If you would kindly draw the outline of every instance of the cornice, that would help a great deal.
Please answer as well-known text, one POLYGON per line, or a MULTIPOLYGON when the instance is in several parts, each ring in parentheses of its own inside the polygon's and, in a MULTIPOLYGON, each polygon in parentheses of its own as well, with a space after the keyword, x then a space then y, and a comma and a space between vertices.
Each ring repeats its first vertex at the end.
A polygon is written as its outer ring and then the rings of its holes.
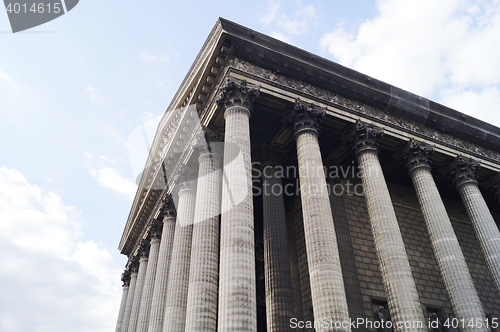
POLYGON ((342 96, 331 91, 326 90, 296 79, 290 78, 278 73, 260 67, 235 57, 229 60, 229 67, 243 75, 279 88, 290 91, 310 99, 342 109, 358 117, 362 117, 376 122, 382 127, 390 127, 420 138, 424 139, 457 151, 457 155, 463 153, 485 160, 489 161, 495 164, 500 164, 500 154, 496 152, 478 145, 450 135, 442 133, 433 129, 393 115, 376 108, 342 96))

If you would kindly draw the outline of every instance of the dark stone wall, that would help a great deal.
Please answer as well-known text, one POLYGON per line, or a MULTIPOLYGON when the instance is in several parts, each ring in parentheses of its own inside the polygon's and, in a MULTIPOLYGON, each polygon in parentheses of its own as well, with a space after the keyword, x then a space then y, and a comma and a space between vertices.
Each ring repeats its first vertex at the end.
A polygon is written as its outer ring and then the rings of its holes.
MULTIPOLYGON (((372 319, 375 308, 386 303, 386 294, 383 285, 364 196, 345 191, 342 196, 331 195, 330 198, 339 248, 347 299, 351 318, 364 317, 372 319)), ((426 318, 433 312, 439 312, 444 318, 453 317, 452 311, 431 245, 423 217, 413 189, 388 182, 389 189, 422 305, 426 318)), ((461 202, 443 199, 487 316, 492 317, 500 317, 500 296, 496 290, 472 227, 461 202)), ((297 301, 294 306, 301 308, 299 320, 313 320, 306 251, 304 238, 300 198, 296 198, 294 205, 288 207, 287 216, 294 297, 297 301)), ((496 220, 500 220, 497 214, 493 213, 496 220)), ((351 184, 357 181, 351 179, 351 184)))

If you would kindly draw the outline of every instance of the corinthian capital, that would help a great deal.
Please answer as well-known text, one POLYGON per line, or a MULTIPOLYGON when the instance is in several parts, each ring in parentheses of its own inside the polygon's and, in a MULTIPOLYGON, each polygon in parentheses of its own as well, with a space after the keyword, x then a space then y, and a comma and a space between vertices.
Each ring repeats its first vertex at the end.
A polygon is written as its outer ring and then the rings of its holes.
POLYGON ((419 142, 412 138, 406 145, 402 151, 402 160, 408 172, 416 168, 421 167, 427 167, 431 168, 432 162, 432 158, 435 152, 435 147, 424 142, 419 142))
POLYGON ((218 105, 224 112, 230 108, 235 106, 239 106, 246 109, 250 113, 252 112, 254 99, 259 96, 259 88, 255 86, 251 86, 244 80, 238 83, 230 77, 222 89, 221 96, 215 101, 218 105))
POLYGON ((355 154, 357 154, 362 151, 367 150, 374 150, 378 151, 379 141, 383 134, 383 129, 376 127, 372 124, 368 124, 361 121, 362 120, 357 120, 355 125, 350 135, 350 140, 354 147, 355 154))
POLYGON ((149 239, 143 239, 140 244, 139 251, 138 253, 141 258, 148 258, 149 255, 150 243, 149 239))
POLYGON ((255 160, 259 162, 264 166, 281 166, 286 156, 287 151, 279 150, 269 145, 264 143, 260 149, 256 151, 255 156, 255 160))
POLYGON ((122 287, 127 287, 131 284, 130 283, 131 272, 127 270, 125 270, 122 275, 121 278, 121 280, 123 283, 122 287))
POLYGON ((196 174, 194 169, 191 167, 186 165, 182 165, 174 178, 175 182, 179 189, 179 190, 188 189, 194 189, 194 183, 196 174))
POLYGON ((477 182, 477 172, 480 166, 480 164, 474 160, 470 158, 459 155, 455 159, 450 166, 449 170, 450 172, 453 184, 457 187, 464 183, 469 182, 477 182))
POLYGON ((162 230, 162 222, 156 219, 153 219, 153 221, 149 229, 149 232, 152 240, 155 239, 159 239, 161 238, 162 230))
POLYGON ((217 154, 221 152, 216 150, 221 147, 217 143, 224 141, 224 136, 220 133, 213 130, 205 126, 202 126, 199 133, 196 136, 193 146, 194 151, 200 155, 207 153, 213 153, 217 154))
POLYGON ((176 214, 176 212, 174 202, 171 196, 169 195, 162 200, 162 204, 160 208, 160 212, 159 216, 160 220, 164 220, 166 218, 175 218, 176 214))
POLYGON ((326 113, 324 108, 317 108, 314 104, 310 103, 304 103, 298 98, 295 103, 293 111, 282 119, 283 122, 289 129, 293 131, 295 135, 303 131, 313 131, 319 134, 320 130, 319 124, 325 116, 326 113))
POLYGON ((135 256, 134 255, 131 259, 130 263, 128 267, 128 270, 132 273, 136 273, 138 272, 139 264, 139 257, 135 256))

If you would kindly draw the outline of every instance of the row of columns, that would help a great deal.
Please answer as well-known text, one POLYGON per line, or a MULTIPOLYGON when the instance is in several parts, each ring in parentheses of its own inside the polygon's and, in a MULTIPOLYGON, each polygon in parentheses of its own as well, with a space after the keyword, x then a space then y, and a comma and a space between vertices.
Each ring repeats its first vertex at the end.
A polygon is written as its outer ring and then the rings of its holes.
MULTIPOLYGON (((156 223, 142 245, 139 260, 134 259, 123 276, 124 283, 122 300, 116 332, 215 331, 257 331, 253 210, 249 119, 258 90, 242 82, 229 81, 222 91, 222 97, 217 101, 225 116, 224 161, 220 159, 211 142, 196 149, 199 157, 197 191, 186 180, 188 171, 185 167, 181 172, 177 220, 171 206, 164 205, 163 227, 156 223), (224 165, 222 178, 218 171, 221 161, 224 165), (222 199, 219 203, 219 185, 222 181, 222 199)), ((297 149, 304 229, 314 315, 316 320, 350 321, 336 237, 318 139, 320 132, 319 124, 326 112, 314 106, 297 101, 293 110, 282 122, 294 133, 297 149)), ((425 330, 426 323, 392 202, 378 157, 378 143, 384 132, 372 125, 358 121, 350 136, 361 172, 367 206, 389 308, 393 321, 422 321, 425 330)), ((456 318, 465 320, 486 318, 463 254, 431 173, 431 162, 435 148, 412 139, 402 152, 402 159, 413 182, 440 271, 456 318)), ((282 195, 263 194, 264 212, 264 259, 266 280, 266 303, 268 331, 289 331, 292 314, 292 297, 284 204, 282 195)), ((470 159, 459 156, 450 167, 453 177, 477 236, 496 286, 500 293, 500 233, 478 188, 476 171, 478 166, 470 159)), ((271 167, 264 177, 264 187, 280 184, 271 167)), ((278 166, 279 162, 263 149, 264 165, 278 166)), ((415 331, 423 329, 402 327, 399 331, 415 331)), ((335 329, 321 326, 316 331, 331 331, 335 329)), ((350 331, 349 325, 343 325, 338 331, 350 331)), ((466 325, 461 331, 469 331, 466 325)))

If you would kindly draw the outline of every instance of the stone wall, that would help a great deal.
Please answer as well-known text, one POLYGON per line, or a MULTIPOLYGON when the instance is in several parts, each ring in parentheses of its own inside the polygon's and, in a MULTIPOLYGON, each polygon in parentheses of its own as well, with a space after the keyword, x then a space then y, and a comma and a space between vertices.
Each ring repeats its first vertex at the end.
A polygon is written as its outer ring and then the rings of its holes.
MULTIPOLYGON (((347 299, 351 318, 364 317, 372 319, 375 309, 386 303, 386 294, 383 285, 364 196, 359 196, 351 192, 346 192, 341 196, 330 195, 330 198, 339 248, 347 299)), ((452 317, 452 311, 431 245, 423 217, 413 188, 405 187, 388 182, 389 189, 399 224, 424 313, 427 318, 433 312, 439 313, 445 318, 452 317)), ((500 312, 500 299, 493 283, 472 227, 461 202, 443 199, 461 246, 486 314, 489 317, 498 317, 500 312)), ((307 268, 307 257, 304 239, 300 198, 296 198, 295 203, 288 208, 287 216, 294 297, 297 319, 302 320, 313 320, 311 298, 309 286, 309 272, 307 268)), ((500 220, 499 215, 493 212, 496 221, 500 220)))

